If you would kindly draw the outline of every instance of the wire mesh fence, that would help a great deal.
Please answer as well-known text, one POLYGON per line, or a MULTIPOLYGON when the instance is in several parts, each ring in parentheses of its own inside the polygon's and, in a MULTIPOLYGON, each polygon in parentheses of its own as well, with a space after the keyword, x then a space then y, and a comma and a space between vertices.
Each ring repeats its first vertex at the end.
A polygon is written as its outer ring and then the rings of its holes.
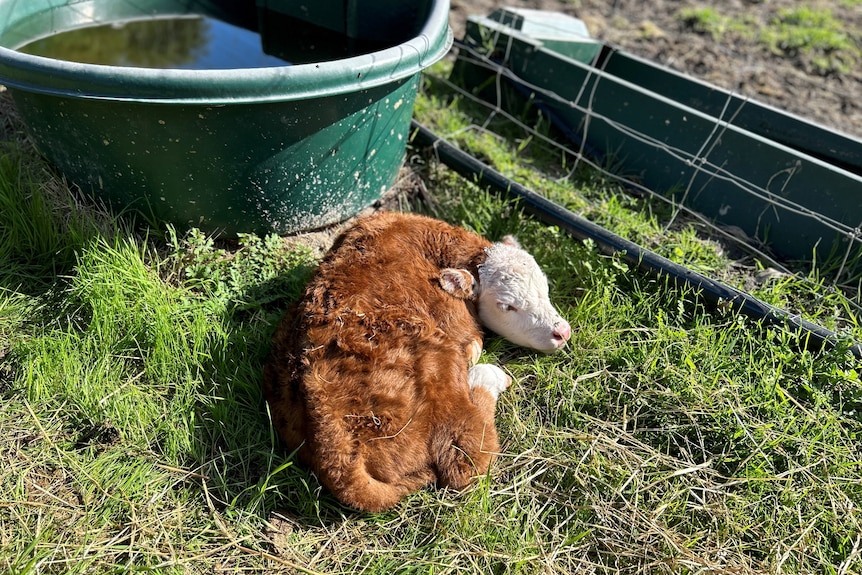
MULTIPOLYGON (((727 91, 724 103, 712 121, 706 137, 694 148, 678 146, 674 140, 658 138, 625 119, 604 114, 597 103, 603 82, 613 81, 603 69, 610 59, 598 57, 577 84, 568 86, 566 94, 524 77, 511 62, 512 51, 518 49, 510 37, 485 37, 482 44, 455 41, 453 71, 450 75, 430 74, 431 81, 484 110, 467 129, 482 132, 492 131, 495 120, 504 119, 536 142, 567 157, 568 172, 558 179, 566 180, 584 166, 638 194, 666 206, 665 232, 679 221, 695 222, 704 234, 742 251, 778 273, 792 275, 802 281, 822 282, 843 293, 858 319, 862 313, 860 303, 862 268, 862 211, 839 209, 819 210, 814 197, 801 201, 783 191, 804 175, 809 178, 814 168, 838 173, 850 193, 862 193, 862 180, 851 164, 836 166, 810 155, 790 166, 764 166, 772 172, 765 182, 736 171, 713 156, 717 148, 727 145, 729 131, 741 132, 734 122, 756 102, 727 91), (689 168, 685 179, 672 190, 655 184, 641 174, 627 171, 613 155, 594 148, 589 134, 601 123, 603 136, 610 131, 650 149, 656 171, 677 163, 689 168), (762 206, 760 214, 749 214, 759 225, 745 229, 717 213, 705 213, 689 200, 694 196, 707 194, 716 181, 762 206), (801 226, 816 227, 821 237, 810 245, 809 258, 787 258, 773 247, 770 236, 783 224, 782 235, 799 235, 801 226), (537 123, 521 112, 530 105, 546 116, 554 116, 562 108, 576 112, 582 119, 578 124, 557 122, 553 131, 537 128, 537 123), (465 82, 458 70, 466 67, 472 73, 479 69, 482 79, 465 82), (763 224, 768 214, 769 226, 763 224)), ((848 144, 862 150, 862 142, 847 137, 848 144)), ((443 139, 456 139, 457 133, 443 134, 443 139)))

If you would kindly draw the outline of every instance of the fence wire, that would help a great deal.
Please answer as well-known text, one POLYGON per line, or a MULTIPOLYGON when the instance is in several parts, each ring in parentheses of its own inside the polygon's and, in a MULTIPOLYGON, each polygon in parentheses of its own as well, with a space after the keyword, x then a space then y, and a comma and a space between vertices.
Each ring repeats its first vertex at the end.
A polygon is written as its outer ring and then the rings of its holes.
MULTIPOLYGON (((781 274, 791 275, 801 282, 822 288, 825 281, 827 287, 841 292, 858 318, 862 318, 860 299, 862 280, 857 277, 848 278, 847 266, 854 256, 862 251, 862 222, 854 227, 787 199, 769 189, 773 180, 784 177, 783 187, 793 177, 797 166, 781 170, 774 175, 766 187, 747 180, 710 161, 710 153, 720 140, 722 135, 749 100, 732 93, 742 103, 735 106, 733 98, 729 97, 711 132, 694 155, 611 118, 598 114, 593 107, 596 88, 601 80, 602 68, 597 68, 582 83, 574 99, 567 99, 555 92, 526 81, 511 69, 461 41, 456 41, 453 53, 454 59, 492 73, 495 96, 490 100, 480 97, 448 78, 435 73, 426 73, 432 80, 458 96, 484 108, 487 113, 466 129, 488 133, 495 118, 502 118, 516 126, 534 140, 565 156, 571 163, 571 169, 557 180, 569 180, 580 167, 586 166, 629 190, 670 206, 672 215, 663 223, 665 232, 681 217, 698 224, 708 234, 738 248, 781 274), (699 191, 692 188, 699 173, 706 174, 709 179, 720 179, 757 198, 773 209, 797 214, 818 222, 847 241, 846 251, 840 255, 837 272, 826 275, 814 270, 792 269, 791 265, 770 253, 768 247, 736 226, 720 224, 684 204, 686 197, 699 191), (694 170, 679 200, 667 197, 666 190, 653 189, 638 179, 617 172, 602 163, 586 144, 591 122, 601 120, 627 136, 654 147, 669 158, 684 162, 694 170), (513 83, 517 83, 547 101, 574 109, 585 116, 576 136, 565 139, 546 134, 527 123, 504 107, 504 91, 513 83), (585 105, 578 104, 588 89, 590 93, 585 105)), ((511 45, 511 37, 505 52, 495 54, 504 63, 511 45)), ((438 134, 450 143, 458 133, 438 134)))

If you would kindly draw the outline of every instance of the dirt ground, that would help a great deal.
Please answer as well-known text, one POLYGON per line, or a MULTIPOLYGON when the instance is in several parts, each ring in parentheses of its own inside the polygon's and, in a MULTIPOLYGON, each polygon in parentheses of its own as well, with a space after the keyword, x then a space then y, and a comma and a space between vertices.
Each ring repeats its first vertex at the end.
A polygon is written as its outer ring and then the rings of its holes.
POLYGON ((462 38, 467 15, 487 15, 495 8, 505 6, 554 10, 577 17, 584 21, 593 37, 699 78, 862 139, 862 64, 857 64, 849 72, 818 74, 803 56, 777 56, 756 41, 728 32, 717 41, 709 35, 696 32, 678 17, 680 9, 709 6, 724 17, 749 18, 765 25, 782 9, 798 7, 803 4, 830 9, 834 17, 857 36, 862 34, 862 2, 815 0, 802 3, 797 0, 725 0, 718 2, 686 0, 510 0, 504 3, 493 0, 450 0, 452 9, 450 20, 456 39, 462 38))

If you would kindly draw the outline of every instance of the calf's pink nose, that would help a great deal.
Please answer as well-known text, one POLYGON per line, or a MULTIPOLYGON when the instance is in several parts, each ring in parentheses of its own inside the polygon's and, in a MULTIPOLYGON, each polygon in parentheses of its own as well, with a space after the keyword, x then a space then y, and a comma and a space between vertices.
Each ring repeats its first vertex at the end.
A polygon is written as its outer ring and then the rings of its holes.
POLYGON ((567 341, 571 335, 571 328, 569 324, 563 319, 555 328, 554 335, 563 341, 567 341))

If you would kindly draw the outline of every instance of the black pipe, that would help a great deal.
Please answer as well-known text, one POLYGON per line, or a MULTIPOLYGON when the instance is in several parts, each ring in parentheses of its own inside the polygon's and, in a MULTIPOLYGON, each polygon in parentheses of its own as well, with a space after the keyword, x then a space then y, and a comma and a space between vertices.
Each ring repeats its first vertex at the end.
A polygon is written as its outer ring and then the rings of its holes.
POLYGON ((803 338, 810 349, 832 349, 844 343, 857 360, 862 360, 862 343, 842 341, 834 332, 760 300, 751 295, 684 267, 615 234, 581 217, 506 177, 487 165, 447 142, 413 119, 412 126, 413 133, 412 142, 420 147, 433 148, 440 161, 464 178, 474 178, 476 183, 519 203, 528 212, 547 224, 559 227, 577 239, 592 239, 605 253, 618 255, 630 264, 647 273, 670 278, 678 285, 692 287, 712 304, 737 310, 748 316, 788 330, 803 338))

